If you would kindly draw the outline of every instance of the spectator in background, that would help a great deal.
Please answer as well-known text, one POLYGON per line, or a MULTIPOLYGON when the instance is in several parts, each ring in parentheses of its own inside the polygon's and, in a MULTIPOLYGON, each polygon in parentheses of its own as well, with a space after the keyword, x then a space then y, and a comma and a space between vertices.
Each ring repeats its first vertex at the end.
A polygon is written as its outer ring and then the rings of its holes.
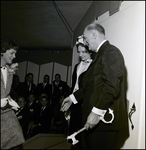
POLYGON ((53 88, 52 86, 53 90, 52 104, 55 108, 57 105, 61 105, 59 103, 60 98, 63 97, 65 98, 66 97, 69 95, 69 89, 70 89, 66 82, 61 80, 61 75, 60 74, 56 74, 55 77, 55 79, 52 84, 53 88))
POLYGON ((60 106, 61 108, 60 101, 61 100, 68 96, 69 94, 70 87, 68 86, 66 82, 61 80, 61 75, 59 74, 55 74, 55 79, 52 83, 53 93, 52 99, 52 103, 54 115, 54 120, 53 127, 54 129, 56 127, 55 131, 53 128, 53 131, 54 132, 62 132, 61 129, 62 131, 62 126, 64 126, 63 124, 67 122, 65 119, 64 114, 63 112, 60 112, 60 106), (59 130, 59 123, 61 123, 60 128, 59 130))
MULTIPOLYGON (((41 97, 45 96, 45 97, 49 98, 48 97, 46 93, 42 93, 38 99, 36 101, 37 104, 40 105, 41 105, 41 101, 40 103, 41 100, 41 97)), ((50 104, 49 102, 48 104, 50 104)))
POLYGON ((38 105, 36 102, 36 98, 34 94, 32 93, 31 92, 28 96, 28 101, 27 99, 26 107, 29 111, 31 115, 31 121, 33 118, 33 114, 34 110, 38 105))
POLYGON ((36 90, 36 98, 39 99, 42 93, 46 93, 46 94, 48 98, 49 103, 50 105, 50 101, 52 96, 52 86, 50 83, 49 85, 50 77, 49 75, 44 75, 43 82, 42 83, 38 83, 36 90))
POLYGON ((14 75, 13 78, 12 85, 10 93, 10 95, 12 98, 12 99, 16 101, 20 95, 21 86, 21 82, 19 80, 19 76, 18 75, 14 75))
POLYGON ((29 122, 30 124, 31 115, 30 111, 27 109, 26 104, 26 99, 25 101, 24 97, 18 97, 17 102, 20 107, 19 110, 16 111, 16 115, 18 119, 23 131, 24 137, 26 139, 28 128, 29 122))
POLYGON ((60 111, 62 100, 63 102, 64 97, 60 97, 59 103, 60 104, 56 106, 56 111, 54 111, 53 119, 51 129, 51 133, 58 134, 66 134, 67 133, 68 125, 68 121, 65 119, 64 114, 64 113, 60 111))
POLYGON ((40 102, 41 104, 38 108, 34 110, 33 118, 31 126, 32 133, 31 136, 33 136, 39 133, 49 133, 51 125, 51 123, 53 116, 53 111, 52 106, 48 104, 48 98, 44 96, 42 97, 41 98, 40 102))
POLYGON ((36 86, 33 82, 33 73, 28 73, 27 75, 26 73, 25 79, 26 80, 22 83, 20 88, 21 88, 20 96, 22 96, 27 100, 29 93, 34 93, 35 95, 36 87, 36 86))

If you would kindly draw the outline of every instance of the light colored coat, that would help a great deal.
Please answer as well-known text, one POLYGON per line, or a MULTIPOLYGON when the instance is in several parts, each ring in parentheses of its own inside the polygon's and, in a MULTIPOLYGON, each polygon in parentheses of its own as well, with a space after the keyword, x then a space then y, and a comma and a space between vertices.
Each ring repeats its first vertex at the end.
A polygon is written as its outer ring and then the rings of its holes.
MULTIPOLYGON (((8 149, 16 146, 21 144, 25 142, 23 135, 22 129, 16 116, 14 112, 11 108, 7 108, 3 110, 1 108, 1 149, 8 149)), ((9 73, 9 71, 7 71, 7 79, 6 88, 5 88, 3 76, 1 71, 1 99, 4 98, 10 97, 9 95, 11 88, 12 83, 13 75, 9 73)), ((7 69, 9 70, 9 68, 7 69)))

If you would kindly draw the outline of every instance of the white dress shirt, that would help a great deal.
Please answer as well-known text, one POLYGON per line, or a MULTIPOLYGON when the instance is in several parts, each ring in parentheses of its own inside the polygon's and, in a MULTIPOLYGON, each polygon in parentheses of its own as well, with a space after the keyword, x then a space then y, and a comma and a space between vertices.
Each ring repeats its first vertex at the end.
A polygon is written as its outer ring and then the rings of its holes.
POLYGON ((88 68, 92 61, 92 59, 88 59, 87 61, 86 59, 86 62, 81 61, 77 67, 77 77, 75 85, 73 92, 73 93, 79 89, 78 80, 79 77, 81 73, 85 72, 88 68))

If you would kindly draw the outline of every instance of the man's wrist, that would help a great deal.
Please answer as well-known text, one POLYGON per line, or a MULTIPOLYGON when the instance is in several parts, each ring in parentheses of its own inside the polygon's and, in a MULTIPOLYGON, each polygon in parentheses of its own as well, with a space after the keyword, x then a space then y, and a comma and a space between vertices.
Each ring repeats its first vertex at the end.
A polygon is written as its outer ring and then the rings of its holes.
POLYGON ((100 116, 104 117, 105 114, 107 110, 97 109, 99 108, 93 107, 92 110, 92 112, 99 115, 100 116))

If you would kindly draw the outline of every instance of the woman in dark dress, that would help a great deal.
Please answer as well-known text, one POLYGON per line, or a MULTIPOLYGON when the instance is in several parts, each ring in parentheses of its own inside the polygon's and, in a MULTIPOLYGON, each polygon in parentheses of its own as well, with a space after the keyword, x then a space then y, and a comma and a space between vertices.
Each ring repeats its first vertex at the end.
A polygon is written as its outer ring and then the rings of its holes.
MULTIPOLYGON (((76 42, 77 51, 79 55, 81 61, 77 64, 75 65, 72 77, 72 87, 71 89, 72 93, 78 90, 79 88, 78 81, 80 76, 87 70, 89 66, 92 61, 91 56, 92 53, 88 50, 88 47, 84 45, 83 38, 83 36, 79 36, 76 42)), ((82 128, 82 124, 81 120, 83 119, 79 118, 83 115, 81 115, 82 111, 82 102, 79 103, 75 105, 72 105, 70 109, 70 113, 69 130, 69 135, 72 134, 82 128), (74 122, 78 122, 77 124, 74 122)), ((77 139, 80 141, 79 143, 71 147, 73 149, 81 149, 81 135, 83 134, 78 134, 76 138, 77 139)))

